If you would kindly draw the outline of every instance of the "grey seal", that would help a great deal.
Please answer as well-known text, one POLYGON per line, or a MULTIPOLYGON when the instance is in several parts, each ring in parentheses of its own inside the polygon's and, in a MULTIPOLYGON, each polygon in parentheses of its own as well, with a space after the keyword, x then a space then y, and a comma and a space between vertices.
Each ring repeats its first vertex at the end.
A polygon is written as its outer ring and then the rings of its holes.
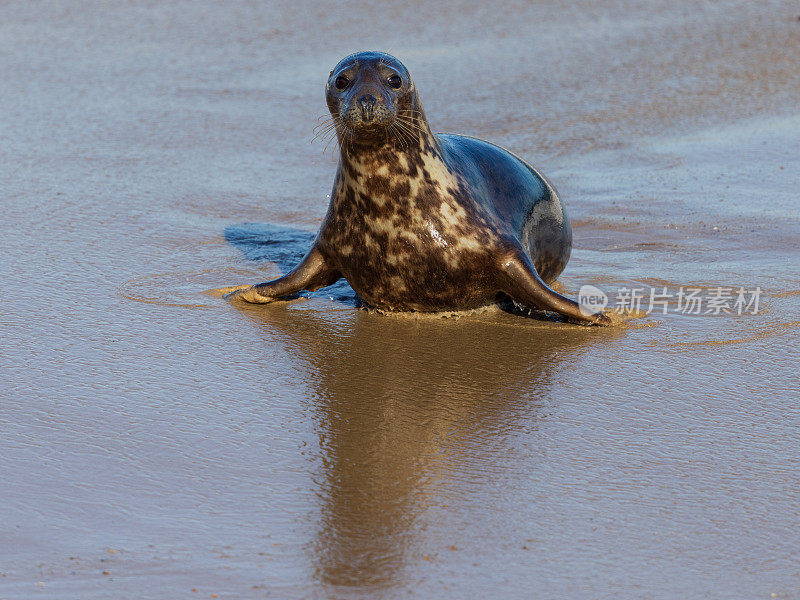
POLYGON ((553 186, 529 164, 501 147, 473 137, 431 133, 417 90, 408 70, 399 60, 385 53, 369 51, 347 56, 329 73, 325 96, 341 152, 329 207, 314 242, 299 265, 282 277, 258 285, 224 288, 228 298, 263 304, 305 290, 317 290, 344 277, 365 303, 384 311, 459 311, 492 304, 507 297, 526 307, 556 312, 573 321, 591 324, 610 324, 607 314, 589 312, 549 287, 566 266, 571 251, 572 233, 569 218, 553 186))

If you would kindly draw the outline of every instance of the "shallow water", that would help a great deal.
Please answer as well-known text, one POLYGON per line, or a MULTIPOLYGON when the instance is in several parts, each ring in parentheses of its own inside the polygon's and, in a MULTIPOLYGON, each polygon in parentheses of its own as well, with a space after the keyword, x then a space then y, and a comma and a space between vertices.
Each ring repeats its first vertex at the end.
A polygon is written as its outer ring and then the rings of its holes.
POLYGON ((229 6, 180 2, 81 5, 8 3, 0 9, 0 172, 3 184, 3 368, 0 377, 0 598, 551 598, 800 598, 800 459, 798 195, 800 21, 789 3, 556 3, 455 6, 445 2, 420 21, 425 8, 341 3, 336 10, 303 3, 229 6), (649 314, 609 329, 579 327, 490 309, 457 318, 386 316, 358 308, 345 282, 288 303, 238 308, 201 293, 208 288, 264 280, 286 270, 302 253, 325 211, 336 162, 309 139, 324 106, 322 87, 329 68, 355 46, 391 50, 412 70, 434 129, 479 135, 509 148, 537 165, 556 185, 572 216, 576 247, 560 284, 573 298, 588 283, 613 296, 624 288, 762 288, 759 314, 682 315, 672 298, 668 314, 649 314))

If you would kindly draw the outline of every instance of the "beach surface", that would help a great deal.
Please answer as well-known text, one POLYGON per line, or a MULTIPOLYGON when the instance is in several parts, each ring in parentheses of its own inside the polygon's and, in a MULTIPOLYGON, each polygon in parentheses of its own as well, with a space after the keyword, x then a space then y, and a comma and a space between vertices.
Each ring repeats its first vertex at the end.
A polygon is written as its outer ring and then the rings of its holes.
POLYGON ((5 2, 0 8, 0 247, 2 365, 0 380, 0 599, 243 599, 800 598, 800 162, 800 8, 791 2, 559 2, 319 3, 295 2, 5 2), (492 309, 450 318, 381 314, 359 308, 346 282, 288 302, 242 308, 202 293, 210 288, 270 280, 299 260, 325 213, 336 167, 336 151, 312 140, 317 119, 326 115, 323 85, 340 57, 363 48, 389 51, 409 66, 433 130, 484 137, 530 161, 555 184, 572 218, 575 248, 559 284, 574 299, 586 284, 606 293, 610 308, 640 298, 638 317, 611 328, 584 327, 492 309), (705 302, 696 310, 686 302, 690 289, 705 302))

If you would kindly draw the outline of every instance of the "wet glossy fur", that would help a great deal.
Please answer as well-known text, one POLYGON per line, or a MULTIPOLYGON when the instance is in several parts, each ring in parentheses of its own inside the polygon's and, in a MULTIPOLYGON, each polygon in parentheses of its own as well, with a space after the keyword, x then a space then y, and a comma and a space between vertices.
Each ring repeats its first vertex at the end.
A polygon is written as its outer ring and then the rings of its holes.
POLYGON ((326 95, 340 149, 340 159, 327 214, 312 248, 299 267, 279 280, 237 290, 233 295, 251 302, 266 302, 301 289, 317 289, 343 276, 364 301, 384 310, 447 311, 472 308, 495 302, 502 293, 531 308, 545 308, 583 322, 604 322, 603 316, 583 314, 575 303, 547 287, 564 269, 571 250, 571 226, 553 187, 529 165, 506 150, 476 138, 454 135, 434 135, 430 130, 415 87, 404 65, 384 53, 366 52, 343 59, 330 74, 326 95))

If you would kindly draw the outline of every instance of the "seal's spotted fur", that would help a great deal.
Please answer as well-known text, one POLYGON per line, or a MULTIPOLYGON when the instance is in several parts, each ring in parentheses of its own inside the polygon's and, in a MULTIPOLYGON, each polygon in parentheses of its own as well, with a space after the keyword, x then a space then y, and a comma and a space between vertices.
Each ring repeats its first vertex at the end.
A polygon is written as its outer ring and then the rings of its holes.
POLYGON ((552 310, 579 321, 606 322, 605 316, 582 314, 577 304, 551 290, 546 284, 555 280, 567 263, 571 247, 571 226, 554 189, 532 167, 504 149, 475 138, 452 135, 435 135, 431 132, 414 85, 404 65, 385 53, 363 52, 342 60, 331 73, 325 93, 340 145, 340 160, 326 217, 311 249, 297 269, 274 281, 241 289, 230 294, 250 302, 265 302, 304 289, 317 289, 343 276, 366 302, 382 310, 447 311, 472 308, 495 302, 501 293, 526 306, 552 310))

